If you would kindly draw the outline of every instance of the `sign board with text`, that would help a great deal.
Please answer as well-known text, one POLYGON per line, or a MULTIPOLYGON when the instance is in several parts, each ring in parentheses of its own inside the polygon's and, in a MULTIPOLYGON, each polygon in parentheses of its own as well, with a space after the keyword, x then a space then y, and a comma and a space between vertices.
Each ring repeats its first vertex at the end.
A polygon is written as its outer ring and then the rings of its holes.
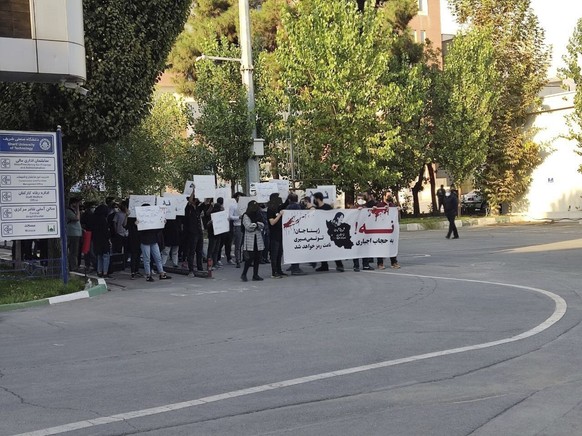
POLYGON ((19 240, 57 238, 62 237, 59 224, 60 218, 59 172, 56 132, 18 132, 0 131, 0 240, 19 240))

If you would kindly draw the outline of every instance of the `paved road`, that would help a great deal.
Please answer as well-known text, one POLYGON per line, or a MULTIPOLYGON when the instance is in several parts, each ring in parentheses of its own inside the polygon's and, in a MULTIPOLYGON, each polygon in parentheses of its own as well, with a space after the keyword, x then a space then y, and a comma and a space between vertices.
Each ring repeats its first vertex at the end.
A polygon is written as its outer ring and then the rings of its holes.
POLYGON ((306 276, 243 283, 238 280, 239 270, 229 266, 218 271, 214 280, 179 278, 149 283, 120 274, 110 283, 112 292, 93 299, 0 314, 0 435, 20 434, 125 435, 565 435, 582 434, 582 345, 580 281, 582 226, 575 224, 547 224, 461 229, 461 240, 445 240, 443 231, 402 232, 399 260, 403 267, 396 271, 310 273, 306 276))

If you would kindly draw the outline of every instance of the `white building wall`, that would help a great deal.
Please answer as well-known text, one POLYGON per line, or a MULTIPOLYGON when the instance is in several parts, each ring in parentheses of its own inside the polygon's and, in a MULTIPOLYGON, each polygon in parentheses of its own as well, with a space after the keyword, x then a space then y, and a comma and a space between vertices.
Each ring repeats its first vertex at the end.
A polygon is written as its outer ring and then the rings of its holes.
POLYGON ((532 183, 522 202, 513 205, 513 212, 524 214, 526 218, 535 219, 582 219, 582 175, 578 170, 582 162, 582 157, 574 151, 582 151, 577 147, 577 143, 566 138, 569 130, 565 117, 573 112, 573 105, 574 91, 544 97, 542 111, 532 116, 532 127, 539 130, 533 139, 542 146, 542 162, 534 171, 532 177, 532 183))
POLYGON ((83 83, 86 79, 85 53, 82 0, 30 0, 31 8, 32 39, 16 38, 0 38, 0 81, 21 81, 52 82, 67 81, 75 83, 83 83))

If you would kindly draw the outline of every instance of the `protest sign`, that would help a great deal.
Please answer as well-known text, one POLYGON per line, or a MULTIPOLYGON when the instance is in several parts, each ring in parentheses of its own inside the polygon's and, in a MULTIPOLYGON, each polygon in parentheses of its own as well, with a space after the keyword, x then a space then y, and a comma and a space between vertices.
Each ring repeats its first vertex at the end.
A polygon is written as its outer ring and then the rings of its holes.
POLYGON ((225 209, 229 203, 230 205, 231 193, 231 189, 228 187, 222 187, 220 188, 216 188, 215 190, 214 199, 215 203, 219 197, 222 197, 224 201, 223 202, 225 209))
POLYGON ((211 214, 211 218, 214 231, 214 234, 217 235, 229 232, 230 230, 230 224, 228 218, 228 211, 224 210, 226 211, 215 212, 211 214))
POLYGON ((241 215, 245 213, 247 209, 248 205, 250 201, 257 201, 257 197, 252 196, 250 197, 245 197, 241 196, 240 198, 239 196, 238 207, 239 215, 241 215))
POLYGON ((141 206, 135 208, 136 216, 136 220, 137 226, 139 231, 153 229, 161 229, 164 227, 166 219, 165 218, 165 208, 158 206, 141 206))
POLYGON ((215 175, 194 175, 194 189, 195 197, 199 199, 202 203, 206 198, 214 198, 215 194, 215 175))
POLYGON ((282 179, 271 179, 269 183, 276 183, 277 185, 279 195, 283 201, 287 201, 286 200, 289 194, 289 187, 290 185, 288 180, 282 179))
POLYGON ((257 197, 257 201, 260 203, 267 203, 269 200, 270 194, 274 193, 278 193, 278 187, 277 183, 267 182, 265 183, 259 183, 256 185, 257 197))
POLYGON ((317 191, 322 193, 324 198, 324 202, 333 206, 334 205, 337 198, 337 190, 335 185, 318 185, 317 187, 317 191))
POLYGON ((398 252, 399 229, 397 208, 379 208, 375 209, 337 209, 328 211, 318 210, 283 210, 283 237, 284 263, 295 263, 325 261, 357 258, 388 257, 396 256, 398 252))
POLYGON ((165 196, 161 197, 157 196, 156 199, 156 205, 164 208, 166 214, 165 216, 166 220, 175 220, 177 215, 176 211, 176 207, 173 200, 174 200, 175 196, 165 196))
POLYGON ((184 196, 188 197, 193 193, 194 189, 194 181, 191 181, 189 180, 185 182, 185 185, 183 193, 184 196))
POLYGON ((166 193, 165 194, 164 192, 163 197, 164 198, 170 197, 172 202, 173 203, 171 203, 175 210, 177 216, 184 216, 185 212, 185 208, 188 202, 188 200, 186 196, 182 195, 178 195, 166 193))
POLYGON ((129 217, 136 217, 135 208, 144 204, 148 204, 148 205, 152 206, 156 204, 156 195, 130 195, 128 209, 129 207, 129 217))

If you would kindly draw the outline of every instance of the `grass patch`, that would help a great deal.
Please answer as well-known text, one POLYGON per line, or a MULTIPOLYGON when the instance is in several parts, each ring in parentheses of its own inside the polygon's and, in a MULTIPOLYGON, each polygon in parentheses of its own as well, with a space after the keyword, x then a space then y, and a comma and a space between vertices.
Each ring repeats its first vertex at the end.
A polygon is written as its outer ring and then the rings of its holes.
POLYGON ((445 216, 431 216, 429 217, 414 217, 402 218, 400 221, 401 224, 422 224, 425 229, 439 229, 439 224, 447 220, 445 216))
POLYGON ((40 279, 18 280, 0 280, 0 304, 8 304, 25 302, 49 298, 51 297, 73 293, 84 289, 85 283, 84 279, 79 277, 71 277, 66 287, 61 279, 40 279))

